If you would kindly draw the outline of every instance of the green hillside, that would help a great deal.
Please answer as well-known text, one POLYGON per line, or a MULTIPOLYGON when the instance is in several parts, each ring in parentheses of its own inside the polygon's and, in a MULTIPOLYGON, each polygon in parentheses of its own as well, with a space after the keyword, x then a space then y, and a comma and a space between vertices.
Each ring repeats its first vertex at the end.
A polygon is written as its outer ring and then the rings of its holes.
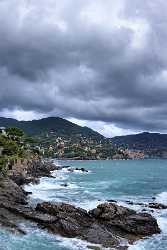
POLYGON ((43 118, 43 119, 28 121, 18 121, 14 119, 0 117, 0 127, 17 127, 22 129, 29 135, 41 135, 45 133, 49 133, 54 132, 54 134, 56 134, 60 136, 71 136, 79 134, 86 137, 91 137, 99 139, 103 139, 104 137, 100 134, 87 127, 82 127, 62 118, 56 117, 43 118))

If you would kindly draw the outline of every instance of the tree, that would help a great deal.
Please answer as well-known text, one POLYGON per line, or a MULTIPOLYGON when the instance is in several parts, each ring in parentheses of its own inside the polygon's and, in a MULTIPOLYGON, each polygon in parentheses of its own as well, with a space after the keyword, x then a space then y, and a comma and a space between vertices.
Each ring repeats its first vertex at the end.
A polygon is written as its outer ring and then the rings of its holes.
POLYGON ((22 136, 23 138, 24 133, 21 129, 14 127, 8 127, 10 128, 6 128, 6 130, 7 136, 13 140, 17 140, 21 138, 22 136))

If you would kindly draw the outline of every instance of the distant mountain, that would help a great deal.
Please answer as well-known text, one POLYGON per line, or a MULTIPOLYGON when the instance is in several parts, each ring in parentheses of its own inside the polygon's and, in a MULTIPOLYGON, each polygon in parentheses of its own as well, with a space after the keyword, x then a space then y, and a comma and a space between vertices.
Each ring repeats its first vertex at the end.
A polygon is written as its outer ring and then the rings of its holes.
POLYGON ((49 132, 47 133, 53 132, 57 134, 59 136, 63 135, 67 136, 71 136, 79 134, 86 137, 94 137, 100 139, 104 138, 102 135, 95 131, 87 127, 83 127, 73 123, 69 121, 59 117, 50 117, 37 120, 27 121, 20 121, 10 118, 6 118, 0 117, 0 127, 9 127, 14 126, 23 129, 26 134, 31 135, 39 135, 49 132))
POLYGON ((112 138, 112 142, 117 145, 121 146, 122 145, 127 145, 129 149, 146 150, 152 150, 156 149, 160 150, 165 149, 167 150, 167 134, 153 133, 144 132, 142 133, 137 134, 133 135, 119 136, 112 138))

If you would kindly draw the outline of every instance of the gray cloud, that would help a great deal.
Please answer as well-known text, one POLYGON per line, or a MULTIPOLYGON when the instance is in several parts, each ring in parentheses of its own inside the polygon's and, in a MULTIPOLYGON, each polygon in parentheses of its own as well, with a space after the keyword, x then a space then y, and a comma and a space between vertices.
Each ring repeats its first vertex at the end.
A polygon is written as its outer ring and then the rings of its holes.
POLYGON ((166 44, 167 32, 166 28, 167 18, 165 11, 167 6, 166 1, 158 0, 147 1, 141 0, 120 0, 116 1, 88 0, 61 0, 36 1, 30 0, 6 0, 0 2, 0 111, 6 109, 11 110, 18 109, 26 111, 32 111, 46 115, 56 115, 84 120, 101 121, 114 124, 119 127, 137 130, 148 130, 167 131, 167 57, 166 44))

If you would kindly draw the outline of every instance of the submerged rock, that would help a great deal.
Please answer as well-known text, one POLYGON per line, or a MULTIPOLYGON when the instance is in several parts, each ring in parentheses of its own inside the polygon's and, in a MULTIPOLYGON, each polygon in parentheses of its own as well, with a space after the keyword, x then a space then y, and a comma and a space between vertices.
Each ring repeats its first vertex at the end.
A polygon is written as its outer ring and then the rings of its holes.
POLYGON ((68 187, 68 184, 66 183, 60 185, 63 187, 68 187))
POLYGON ((110 200, 107 200, 107 202, 112 203, 117 203, 117 201, 112 199, 108 199, 110 200))
POLYGON ((70 172, 79 171, 85 173, 83 172, 87 173, 90 172, 84 168, 74 168, 70 167, 66 169, 70 172))
POLYGON ((166 205, 159 203, 149 203, 148 206, 149 208, 158 209, 167 209, 167 205, 166 205))
POLYGON ((83 168, 78 168, 74 169, 82 172, 89 172, 89 171, 82 167, 83 168))

